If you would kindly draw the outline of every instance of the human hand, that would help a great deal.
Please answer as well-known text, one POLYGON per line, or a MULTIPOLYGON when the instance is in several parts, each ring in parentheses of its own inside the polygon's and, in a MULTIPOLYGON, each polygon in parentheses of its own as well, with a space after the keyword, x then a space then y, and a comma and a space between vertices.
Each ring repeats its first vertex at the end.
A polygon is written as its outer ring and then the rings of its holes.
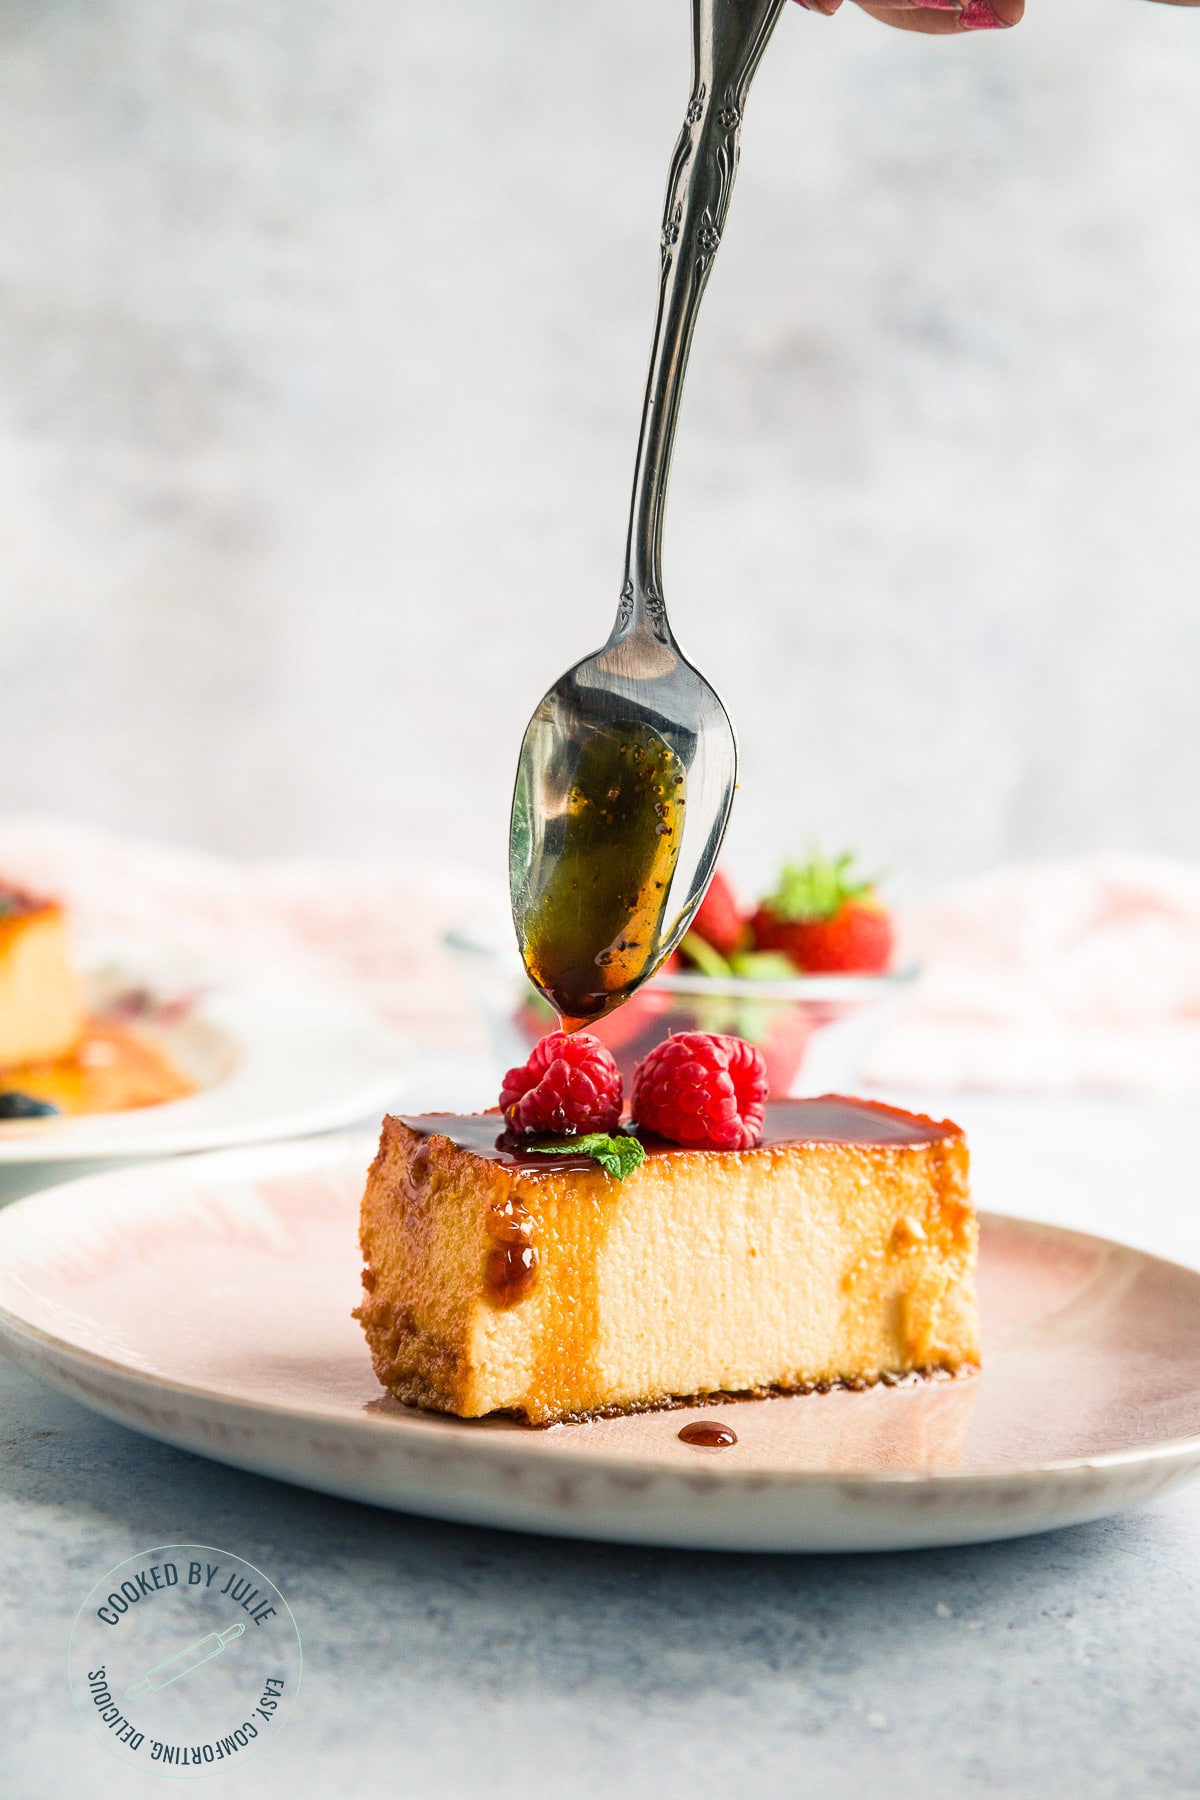
MULTIPOLYGON (((1006 25, 1018 25, 1025 14, 1025 0, 857 0, 864 12, 888 25, 896 25, 900 31, 940 32, 944 35, 957 31, 1002 31, 1006 25)), ((842 4, 842 0, 798 0, 811 13, 834 14, 842 4)), ((1161 5, 1200 5, 1200 0, 1160 0, 1161 5)))
MULTIPOLYGON (((1020 21, 1024 13, 1024 0, 857 0, 863 11, 875 18, 894 27, 931 34, 951 34, 968 31, 1011 27, 1020 21)), ((798 0, 805 8, 830 16, 839 9, 843 0, 798 0)), ((1160 0, 1160 3, 1188 6, 1200 6, 1200 0, 1160 0)))
MULTIPOLYGON (((857 0, 863 11, 875 18, 894 27, 931 34, 950 34, 983 29, 1007 28, 1019 22, 1024 12, 1024 0, 857 0)), ((807 9, 830 16, 839 9, 843 0, 798 0, 807 9)))

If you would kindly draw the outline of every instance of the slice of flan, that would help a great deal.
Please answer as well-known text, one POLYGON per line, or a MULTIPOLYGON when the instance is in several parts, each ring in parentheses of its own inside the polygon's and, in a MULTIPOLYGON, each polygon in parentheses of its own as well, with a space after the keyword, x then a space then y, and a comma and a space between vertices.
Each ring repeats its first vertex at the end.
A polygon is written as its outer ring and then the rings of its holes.
POLYGON ((362 1202, 363 1298, 359 1311, 379 1382, 402 1402, 469 1418, 501 1411, 540 1424, 660 1406, 708 1396, 792 1392, 973 1369, 980 1358, 975 1284, 977 1225, 968 1190, 968 1150, 960 1128, 868 1101, 827 1097, 771 1102, 760 1147, 750 1151, 688 1150, 645 1138, 646 1160, 621 1182, 586 1157, 537 1155, 507 1136, 502 1115, 387 1117, 362 1202))
POLYGON ((85 1027, 84 996, 72 957, 64 908, 0 881, 0 1070, 69 1054, 79 1043, 85 1027))

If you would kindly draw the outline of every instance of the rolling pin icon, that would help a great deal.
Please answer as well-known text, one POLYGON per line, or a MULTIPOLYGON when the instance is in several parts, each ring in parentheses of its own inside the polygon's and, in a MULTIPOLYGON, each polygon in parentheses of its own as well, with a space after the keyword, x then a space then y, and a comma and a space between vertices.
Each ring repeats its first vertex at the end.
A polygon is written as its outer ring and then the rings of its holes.
POLYGON ((160 1690, 219 1654, 231 1642, 244 1633, 245 1624, 238 1622, 221 1632, 213 1632, 197 1640, 179 1652, 155 1666, 125 1691, 125 1698, 130 1701, 147 1692, 160 1690))

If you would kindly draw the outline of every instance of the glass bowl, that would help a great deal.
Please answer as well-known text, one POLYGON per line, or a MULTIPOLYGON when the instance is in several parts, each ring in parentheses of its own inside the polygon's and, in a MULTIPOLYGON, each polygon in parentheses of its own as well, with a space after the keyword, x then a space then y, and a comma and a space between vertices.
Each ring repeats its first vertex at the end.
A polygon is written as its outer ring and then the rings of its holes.
MULTIPOLYGON (((764 1055, 770 1092, 779 1097, 853 1091, 859 1082, 870 1045, 897 999, 917 977, 915 965, 879 975, 799 975, 782 981, 712 977, 681 971, 658 975, 613 1014, 588 1028, 611 1049, 629 1093, 636 1064, 667 1035, 698 1031, 735 1034, 756 1045, 764 1055)), ((557 1024, 551 1008, 528 982, 515 947, 480 929, 449 932, 444 940, 461 971, 504 1069, 524 1062, 535 1042, 557 1024)))

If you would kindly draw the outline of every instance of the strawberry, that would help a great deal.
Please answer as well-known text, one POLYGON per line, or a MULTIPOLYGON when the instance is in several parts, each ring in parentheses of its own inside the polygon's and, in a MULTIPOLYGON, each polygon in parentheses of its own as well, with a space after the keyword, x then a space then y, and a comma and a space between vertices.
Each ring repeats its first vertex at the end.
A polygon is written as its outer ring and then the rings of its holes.
POLYGON ((890 965, 894 939, 891 916, 876 895, 874 880, 855 880, 851 873, 853 855, 845 854, 831 861, 815 855, 807 865, 785 865, 776 892, 761 904, 751 923, 757 948, 781 951, 804 973, 880 973, 890 965))
POLYGON ((727 877, 718 869, 714 874, 703 899, 691 923, 690 931, 726 958, 746 947, 747 921, 737 902, 727 877))

